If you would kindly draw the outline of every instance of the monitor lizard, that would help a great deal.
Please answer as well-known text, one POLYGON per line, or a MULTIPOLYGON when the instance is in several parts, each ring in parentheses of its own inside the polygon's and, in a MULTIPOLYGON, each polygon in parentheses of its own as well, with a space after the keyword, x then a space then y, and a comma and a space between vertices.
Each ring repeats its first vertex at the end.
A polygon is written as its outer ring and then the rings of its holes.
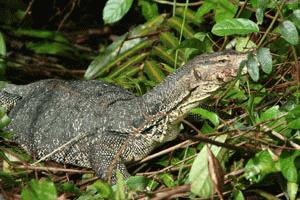
POLYGON ((139 160, 145 157, 156 147, 168 141, 175 139, 179 133, 179 126, 181 121, 191 109, 200 105, 202 101, 229 81, 235 78, 239 70, 240 63, 247 58, 247 53, 227 52, 218 52, 220 53, 204 54, 196 57, 178 69, 149 92, 139 97, 117 86, 96 80, 74 80, 70 81, 54 79, 42 80, 26 85, 7 84, 0 94, 0 104, 5 107, 12 122, 4 129, 14 133, 13 140, 19 144, 28 152, 40 158, 46 158, 57 162, 90 168, 94 170, 97 176, 102 179, 108 179, 115 183, 117 169, 126 178, 130 176, 125 165, 130 162, 139 160))

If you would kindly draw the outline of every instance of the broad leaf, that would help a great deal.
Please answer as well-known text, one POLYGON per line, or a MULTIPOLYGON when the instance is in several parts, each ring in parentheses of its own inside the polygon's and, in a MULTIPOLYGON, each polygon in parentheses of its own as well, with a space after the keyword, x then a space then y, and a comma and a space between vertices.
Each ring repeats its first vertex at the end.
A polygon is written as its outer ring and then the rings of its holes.
POLYGON ((104 9, 103 10, 103 19, 106 24, 113 23, 119 21, 129 10, 133 2, 133 0, 108 0, 105 5, 104 9))
POLYGON ((295 26, 299 29, 300 29, 300 9, 296 9, 298 10, 294 10, 292 16, 291 15, 292 19, 292 20, 295 26))
POLYGON ((257 58, 260 64, 262 69, 265 73, 270 74, 272 71, 272 57, 269 49, 267 48, 259 48, 257 51, 257 58))
POLYGON ((298 43, 298 34, 297 30, 295 26, 291 21, 287 20, 283 22, 281 22, 283 23, 279 26, 282 37, 288 42, 293 45, 297 45, 298 43))
POLYGON ((176 186, 176 183, 173 178, 171 174, 167 173, 164 173, 159 175, 160 178, 167 187, 172 187, 176 186))
POLYGON ((299 187, 298 183, 292 182, 288 182, 287 185, 287 192, 290 200, 295 200, 297 195, 298 189, 298 185, 299 187))
POLYGON ((215 126, 218 126, 219 124, 219 118, 217 114, 213 112, 211 112, 205 109, 199 108, 195 108, 191 110, 192 115, 193 114, 200 115, 202 118, 207 119, 215 126))
POLYGON ((149 182, 149 180, 142 176, 131 176, 126 182, 126 184, 129 190, 132 191, 141 191, 145 190, 145 189, 149 182))
POLYGON ((91 79, 96 77, 101 76, 106 73, 115 65, 121 61, 127 58, 138 51, 151 45, 153 41, 140 38, 125 41, 127 36, 134 37, 150 33, 152 31, 156 30, 157 26, 161 24, 165 20, 166 15, 160 15, 151 20, 146 23, 135 28, 127 35, 127 34, 122 35, 115 41, 106 48, 104 52, 97 56, 91 63, 85 73, 84 78, 87 79, 91 79))
MULTIPOLYGON (((189 179, 188 179, 191 184, 191 192, 201 197, 207 198, 211 197, 211 195, 213 191, 213 187, 210 176, 209 177, 208 164, 208 155, 207 148, 202 148, 202 149, 194 161, 189 175, 189 179)), ((217 146, 211 146, 211 150, 216 157, 222 156, 221 154, 225 153, 223 151, 222 153, 222 148, 217 146)), ((225 142, 227 135, 223 135, 216 138, 216 141, 223 142, 225 142)))
POLYGON ((153 2, 142 0, 139 1, 139 6, 141 6, 143 16, 144 16, 146 20, 149 20, 159 15, 158 8, 157 4, 153 2))
POLYGON ((215 20, 217 23, 227 19, 231 19, 235 16, 237 9, 238 11, 238 6, 233 4, 230 0, 218 0, 216 1, 215 2, 215 9, 214 7, 215 13, 215 20))
POLYGON ((196 17, 198 21, 203 21, 203 16, 215 8, 215 5, 212 3, 208 1, 204 1, 204 3, 200 6, 196 12, 195 17, 196 17))
POLYGON ((298 180, 298 172, 297 168, 295 164, 295 160, 299 155, 300 157, 300 152, 298 151, 285 151, 281 154, 280 159, 280 164, 281 172, 285 178, 288 182, 292 182, 296 183, 298 180))
POLYGON ((245 173, 247 180, 248 178, 251 182, 255 182, 256 183, 260 181, 268 174, 278 171, 277 167, 270 154, 268 151, 262 151, 258 153, 257 153, 254 158, 250 159, 247 163, 245 167, 246 175, 245 173))
POLYGON ((44 199, 51 200, 56 200, 57 198, 56 189, 53 183, 46 180, 32 180, 29 182, 29 186, 23 189, 21 193, 21 196, 23 200, 46 200, 44 199))
POLYGON ((242 35, 255 32, 258 32, 259 30, 258 26, 252 21, 247 19, 239 18, 235 19, 227 19, 215 24, 212 29, 212 33, 219 36, 238 35, 242 35))
POLYGON ((248 72, 253 81, 258 81, 259 79, 259 66, 258 68, 259 64, 258 61, 254 58, 252 54, 248 56, 248 59, 246 63, 247 69, 248 72))

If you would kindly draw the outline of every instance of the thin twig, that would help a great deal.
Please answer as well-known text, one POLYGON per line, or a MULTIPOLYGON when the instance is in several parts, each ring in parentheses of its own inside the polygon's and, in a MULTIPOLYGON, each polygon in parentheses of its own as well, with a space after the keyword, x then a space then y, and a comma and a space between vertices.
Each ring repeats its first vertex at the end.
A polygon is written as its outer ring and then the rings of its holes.
POLYGON ((75 173, 80 173, 78 174, 87 173, 93 173, 93 171, 89 170, 84 170, 70 169, 54 167, 41 167, 26 165, 22 165, 20 166, 13 166, 14 169, 22 169, 31 170, 48 171, 58 172, 75 173))
POLYGON ((65 148, 73 142, 78 140, 80 137, 84 135, 83 133, 79 133, 78 135, 69 141, 67 142, 55 149, 53 151, 39 159, 39 160, 31 164, 31 165, 35 165, 44 160, 48 158, 59 151, 60 151, 65 148))

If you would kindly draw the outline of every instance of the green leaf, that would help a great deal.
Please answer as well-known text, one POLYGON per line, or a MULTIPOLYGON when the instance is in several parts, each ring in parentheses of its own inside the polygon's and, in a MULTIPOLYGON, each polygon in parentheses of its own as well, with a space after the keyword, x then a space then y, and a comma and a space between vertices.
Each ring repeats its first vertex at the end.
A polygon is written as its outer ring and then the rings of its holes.
POLYGON ((6 126, 11 122, 11 120, 5 113, 5 115, 1 117, 0 122, 0 129, 2 129, 6 126))
POLYGON ((247 70, 249 74, 253 81, 258 81, 259 79, 259 66, 258 68, 259 64, 257 60, 256 60, 252 54, 251 53, 248 57, 246 64, 247 68, 247 70))
POLYGON ((120 75, 124 72, 131 66, 133 66, 138 63, 142 61, 148 54, 149 53, 141 53, 143 54, 136 55, 132 57, 127 61, 123 64, 119 66, 116 70, 112 71, 107 77, 108 79, 112 79, 115 78, 120 75))
POLYGON ((278 171, 277 167, 276 167, 275 163, 272 158, 268 151, 262 151, 258 153, 257 153, 254 158, 250 159, 247 163, 245 167, 246 175, 245 173, 247 180, 248 178, 251 182, 255 182, 256 183, 260 181, 268 174, 278 171))
MULTIPOLYGON (((192 165, 188 179, 191 184, 191 192, 201 197, 207 198, 211 197, 213 191, 213 187, 209 173, 208 168, 208 161, 207 159, 208 155, 207 148, 203 148, 197 156, 192 165)), ((214 146, 211 146, 211 150, 213 153, 217 158, 221 157, 224 152, 223 152, 221 147, 212 145, 214 146)), ((227 135, 218 136, 215 140, 219 142, 225 142, 227 135)))
POLYGON ((281 114, 281 111, 279 111, 279 106, 277 105, 275 106, 273 106, 267 109, 266 111, 262 112, 260 118, 258 118, 258 122, 256 123, 258 123, 269 120, 273 118, 274 118, 280 114, 281 114))
POLYGON ((298 180, 298 171, 295 165, 295 160, 300 154, 300 152, 296 150, 297 151, 283 151, 281 155, 280 156, 280 164, 281 172, 285 178, 288 182, 292 182, 296 183, 298 180))
POLYGON ((298 34, 297 30, 295 26, 291 21, 287 20, 284 20, 279 27, 282 37, 289 43, 293 45, 297 45, 298 43, 298 34))
POLYGON ((177 49, 186 48, 193 48, 198 49, 204 46, 203 42, 198 39, 194 38, 189 38, 191 39, 187 39, 180 43, 181 44, 177 46, 177 49))
POLYGON ((129 10, 133 2, 133 0, 108 0, 105 5, 105 6, 103 10, 103 19, 105 24, 113 23, 119 21, 129 10))
MULTIPOLYGON (((158 57, 164 61, 168 64, 172 66, 176 65, 175 64, 175 55, 173 54, 168 53, 167 49, 162 46, 158 45, 152 48, 152 54, 158 57)), ((180 65, 179 61, 178 63, 177 61, 177 67, 181 66, 180 65)))
POLYGON ((31 50, 38 54, 57 55, 64 56, 72 59, 76 53, 77 53, 75 49, 65 44, 56 42, 39 42, 33 43, 35 42, 30 42, 26 44, 26 47, 31 50))
MULTIPOLYGON (((174 29, 179 33, 181 32, 182 22, 183 24, 183 19, 182 19, 178 17, 172 17, 168 19, 167 22, 170 27, 174 29)), ((194 32, 192 28, 186 23, 185 23, 183 27, 183 31, 182 33, 185 38, 192 38, 194 34, 194 32)))
POLYGON ((235 19, 227 19, 215 24, 212 29, 212 33, 219 36, 225 36, 237 34, 238 35, 242 35, 255 32, 258 32, 259 30, 258 26, 253 22, 250 20, 242 18, 237 18, 235 19))
POLYGON ((146 20, 149 20, 159 15, 158 8, 156 3, 144 0, 140 0, 138 4, 140 6, 141 6, 142 11, 142 15, 144 16, 146 20))
POLYGON ((123 60, 129 57, 142 49, 146 48, 151 45, 153 41, 148 39, 148 40, 143 39, 139 38, 134 39, 125 41, 126 37, 134 37, 142 35, 147 34, 155 30, 165 19, 166 15, 160 15, 151 20, 146 23, 139 26, 135 28, 130 32, 121 36, 114 42, 107 47, 104 52, 97 56, 91 63, 85 73, 84 78, 87 79, 92 79, 97 77, 102 76, 118 63, 123 60))
POLYGON ((181 17, 183 18, 185 14, 185 17, 188 22, 192 22, 197 25, 199 25, 200 21, 201 22, 199 19, 198 17, 197 19, 195 12, 192 10, 188 8, 187 8, 185 13, 185 8, 183 7, 178 7, 177 9, 176 7, 175 13, 176 15, 181 17))
POLYGON ((14 31, 15 34, 21 36, 25 36, 34 38, 45 39, 57 42, 69 44, 69 40, 62 34, 58 32, 54 31, 43 30, 27 29, 26 29, 21 28, 14 31))
POLYGON ((246 52, 250 50, 248 49, 254 49, 256 48, 256 44, 255 43, 251 41, 249 37, 236 37, 236 44, 235 49, 239 52, 246 52))
POLYGON ((218 126, 219 124, 219 118, 217 114, 213 112, 211 112, 205 109, 199 108, 195 108, 190 111, 193 115, 194 114, 198 115, 205 119, 208 119, 214 126, 218 126))
POLYGON ((255 14, 256 14, 257 23, 260 25, 262 24, 264 16, 264 9, 263 8, 259 8, 257 9, 255 14))
POLYGON ((231 1, 227 0, 209 0, 215 2, 215 6, 214 11, 215 9, 215 21, 218 23, 227 19, 232 19, 235 15, 238 9, 238 6, 233 4, 231 1))
POLYGON ((144 64, 144 70, 147 75, 150 79, 151 80, 157 83, 158 83, 164 79, 165 77, 165 75, 159 67, 158 63, 156 61, 152 60, 146 60, 144 64))
POLYGON ((234 200, 245 200, 244 196, 242 192, 243 191, 237 190, 239 191, 235 191, 233 197, 234 195, 234 200))
POLYGON ((292 129, 296 129, 300 130, 300 118, 293 120, 288 123, 288 127, 292 129))
POLYGON ((197 20, 201 22, 202 20, 203 22, 203 16, 208 13, 215 8, 215 5, 212 3, 208 1, 204 1, 204 2, 197 10, 195 16, 197 19, 197 20))
POLYGON ((145 189, 147 186, 149 182, 149 180, 142 176, 131 176, 126 182, 126 184, 129 190, 132 191, 141 191, 145 190, 145 189))
POLYGON ((80 189, 74 184, 73 183, 65 182, 64 184, 63 182, 62 188, 64 192, 68 192, 73 193, 77 195, 80 195, 81 193, 80 189))
POLYGON ((296 9, 298 10, 294 10, 292 16, 291 17, 294 24, 299 30, 300 28, 300 9, 296 9))
POLYGON ((126 198, 125 183, 124 179, 122 175, 118 170, 117 173, 117 181, 115 195, 115 199, 118 200, 125 200, 126 198))
POLYGON ((290 200, 295 200, 297 195, 298 189, 298 184, 294 182, 288 182, 287 185, 287 191, 289 199, 290 200))
POLYGON ((176 186, 176 183, 173 178, 171 174, 167 173, 164 173, 159 175, 160 178, 167 187, 172 187, 176 186))
POLYGON ((177 37, 173 36, 175 35, 169 32, 162 32, 160 35, 160 40, 163 44, 164 46, 174 49, 178 46, 179 42, 177 37))
POLYGON ((272 57, 269 49, 267 48, 259 48, 257 51, 257 58, 260 64, 262 69, 265 73, 270 74, 272 71, 272 57))
POLYGON ((87 187, 86 191, 82 194, 81 195, 78 199, 79 200, 89 200, 106 199, 113 199, 113 191, 111 187, 108 183, 98 180, 91 185, 87 186, 87 187))
POLYGON ((23 200, 46 200, 44 199, 51 200, 55 200, 57 199, 57 195, 55 186, 54 186, 53 182, 52 182, 45 180, 31 180, 29 183, 28 187, 24 188, 21 193, 21 196, 23 200))
POLYGON ((6 54, 6 46, 4 37, 2 33, 0 31, 0 77, 2 78, 5 72, 6 66, 5 60, 6 54))

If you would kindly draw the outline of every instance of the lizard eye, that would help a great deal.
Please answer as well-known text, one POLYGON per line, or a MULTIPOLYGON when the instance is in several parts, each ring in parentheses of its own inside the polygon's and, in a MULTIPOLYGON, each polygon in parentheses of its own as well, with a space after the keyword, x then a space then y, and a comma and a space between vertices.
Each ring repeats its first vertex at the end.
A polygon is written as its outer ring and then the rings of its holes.
POLYGON ((195 69, 193 71, 194 75, 196 78, 197 79, 202 79, 202 75, 200 71, 195 69))

